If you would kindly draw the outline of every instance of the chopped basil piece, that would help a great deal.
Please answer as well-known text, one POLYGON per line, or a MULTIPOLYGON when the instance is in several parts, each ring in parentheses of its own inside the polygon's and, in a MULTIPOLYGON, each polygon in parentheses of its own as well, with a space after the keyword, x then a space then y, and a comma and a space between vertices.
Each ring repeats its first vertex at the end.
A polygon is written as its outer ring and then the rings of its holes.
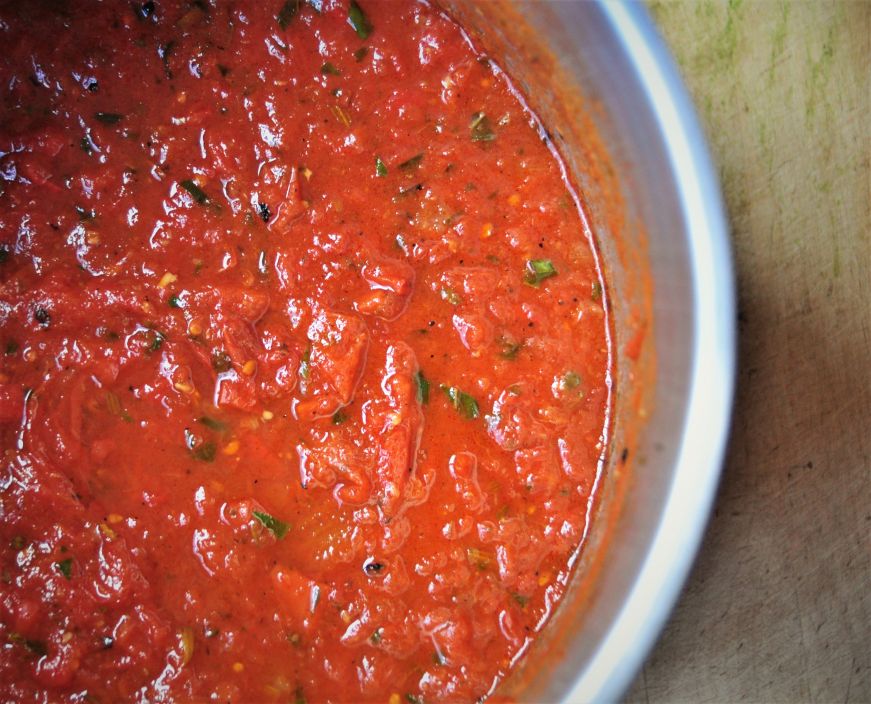
POLYGON ((223 373, 232 369, 232 359, 225 351, 218 351, 213 354, 211 361, 213 369, 218 373, 223 373))
POLYGON ((68 580, 71 578, 72 569, 72 565, 73 561, 72 558, 68 558, 55 563, 55 565, 60 573, 68 580))
POLYGON ((453 407, 465 417, 468 419, 474 419, 479 417, 479 407, 477 401, 470 395, 460 390, 456 387, 450 387, 445 385, 441 385, 441 389, 445 392, 453 407))
POLYGON ((330 62, 325 62, 321 67, 321 73, 325 75, 333 75, 337 76, 340 75, 340 71, 335 65, 330 62))
POLYGON ((373 27, 360 6, 355 0, 351 0, 349 8, 349 23, 353 28, 360 39, 367 39, 373 29, 373 27))
POLYGON ((420 153, 415 155, 403 162, 398 165, 399 170, 410 170, 419 166, 422 161, 424 154, 420 153))
POLYGON ((185 179, 178 184, 187 191, 193 198, 196 203, 201 204, 205 204, 210 201, 208 196, 192 179, 185 179))
POLYGON ((267 513, 256 510, 252 512, 255 518, 267 529, 274 534, 276 538, 281 539, 286 535, 289 529, 289 525, 267 513))
POLYGON ((107 408, 111 414, 119 417, 126 422, 133 422, 132 418, 123 407, 120 400, 116 394, 110 391, 106 395, 106 404, 107 408))
POLYGON ((417 398, 420 403, 427 404, 429 400, 430 382, 427 380, 422 371, 418 370, 415 376, 417 391, 417 398))
POLYGON ((173 308, 177 308, 179 309, 184 307, 183 303, 180 298, 176 295, 172 295, 168 300, 168 305, 173 308))
POLYGON ((276 16, 276 20, 282 30, 286 29, 289 24, 299 10, 300 0, 286 0, 276 16))
POLYGON ((215 431, 221 432, 227 429, 227 424, 219 420, 206 416, 201 416, 196 421, 204 425, 208 428, 215 431))
POLYGON ((554 276, 558 273, 550 259, 535 259, 527 261, 524 281, 531 286, 537 286, 543 281, 554 276))
POLYGON ((213 462, 216 456, 217 450, 216 444, 208 440, 192 449, 192 454, 195 459, 206 462, 213 462))
POLYGON ((94 114, 95 119, 103 123, 108 125, 112 125, 116 124, 122 120, 124 116, 120 114, 116 113, 106 112, 98 112, 94 114))
POLYGON ((461 304, 461 299, 459 295, 452 289, 448 287, 443 287, 440 291, 440 296, 442 299, 455 306, 461 304))
POLYGON ((492 129, 489 119, 484 112, 477 112, 472 115, 470 124, 471 138, 474 141, 490 141, 495 140, 496 136, 492 129))
POLYGON ((525 608, 528 603, 529 598, 518 593, 514 593, 512 596, 513 600, 522 608, 525 608))
POLYGON ((387 167, 380 157, 376 155, 375 162, 375 168, 376 176, 383 177, 387 175, 388 171, 387 167))
POLYGON ((355 51, 353 55, 356 61, 360 62, 365 58, 368 53, 368 47, 364 46, 355 51))
POLYGON ((335 425, 339 425, 347 421, 349 416, 341 410, 334 412, 332 419, 332 423, 335 425))

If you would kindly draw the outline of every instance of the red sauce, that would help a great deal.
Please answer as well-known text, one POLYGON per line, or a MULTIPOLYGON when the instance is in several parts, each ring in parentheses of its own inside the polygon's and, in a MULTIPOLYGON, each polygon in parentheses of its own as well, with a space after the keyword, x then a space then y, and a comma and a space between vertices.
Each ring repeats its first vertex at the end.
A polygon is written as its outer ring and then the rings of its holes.
POLYGON ((0 689, 4 700, 436 701, 477 699, 491 692, 541 630, 562 594, 590 520, 606 439, 610 381, 610 341, 595 250, 560 162, 542 129, 497 66, 479 53, 452 21, 427 3, 321 1, 100 3, 0 2, 0 432, 4 452, 0 488, 0 689))

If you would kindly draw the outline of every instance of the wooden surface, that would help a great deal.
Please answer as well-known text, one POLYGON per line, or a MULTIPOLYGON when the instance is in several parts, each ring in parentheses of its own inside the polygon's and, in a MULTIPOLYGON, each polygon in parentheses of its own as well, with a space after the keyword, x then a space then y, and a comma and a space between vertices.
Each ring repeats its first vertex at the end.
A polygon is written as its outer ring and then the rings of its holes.
POLYGON ((692 575, 662 637, 628 695, 629 702, 689 701, 694 702, 871 702, 871 232, 869 159, 871 127, 871 2, 666 2, 652 3, 652 13, 681 68, 707 132, 720 174, 731 221, 738 280, 740 316, 739 379, 730 449, 714 516, 692 575))

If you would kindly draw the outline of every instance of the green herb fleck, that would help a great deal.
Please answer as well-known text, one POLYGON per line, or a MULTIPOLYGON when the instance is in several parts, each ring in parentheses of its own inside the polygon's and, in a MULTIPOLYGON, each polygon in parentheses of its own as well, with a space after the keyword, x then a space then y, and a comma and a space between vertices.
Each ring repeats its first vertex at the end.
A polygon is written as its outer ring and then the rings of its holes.
POLYGON ((418 370, 415 376, 417 391, 417 398, 420 403, 425 404, 429 403, 430 382, 427 380, 422 371, 418 370))
POLYGON ((60 573, 68 580, 71 579, 72 567, 73 562, 72 558, 68 558, 55 563, 55 565, 60 573))
POLYGON ((299 10, 300 0, 286 0, 276 16, 276 20, 282 30, 285 30, 298 11, 299 10))
POLYGON ((205 462, 211 462, 215 459, 217 451, 216 444, 208 440, 192 449, 192 454, 195 459, 205 462))
POLYGON ((501 337, 499 342, 500 348, 500 356, 505 359, 510 360, 514 360, 524 344, 506 336, 501 337))
POLYGON ((466 549, 467 560, 480 570, 485 570, 490 564, 492 560, 490 555, 479 549, 472 547, 466 549))
POLYGON ((96 215, 94 210, 88 210, 78 205, 74 207, 76 211, 79 216, 80 220, 85 221, 94 219, 96 215))
POLYGON ((489 119, 484 112, 477 112, 472 115, 470 126, 471 137, 472 141, 491 141, 495 140, 496 136, 492 129, 489 119))
POLYGON ((276 538, 283 539, 289 530, 289 525, 267 513, 256 510, 252 512, 255 518, 267 529, 274 534, 276 538))
POLYGON ((442 287, 440 291, 440 296, 442 299, 455 306, 461 304, 461 299, 459 295, 452 289, 448 287, 442 287))
POLYGON ((528 603, 529 598, 525 596, 515 592, 512 596, 513 600, 522 608, 525 608, 528 603))
POLYGON ((422 697, 410 693, 406 693, 405 696, 406 701, 410 704, 423 704, 423 700, 422 697))
POLYGON ((116 113, 106 112, 98 112, 94 114, 95 119, 105 124, 109 125, 113 125, 118 123, 122 120, 124 116, 120 114, 116 113))
POLYGON ((378 628, 372 633, 370 637, 370 641, 374 644, 380 644, 383 638, 382 628, 378 628))
POLYGON ((411 157, 405 161, 399 164, 398 167, 401 170, 407 171, 415 168, 420 165, 423 159, 424 154, 422 152, 411 157))
POLYGON ((186 179, 181 181, 179 185, 187 191, 193 198, 195 202, 202 205, 209 202, 209 197, 192 179, 186 179))
POLYGON ((325 62, 321 67, 321 73, 325 75, 332 75, 336 76, 340 75, 340 71, 335 65, 330 62, 325 62))
POLYGON ((592 284, 591 299, 592 301, 597 302, 601 300, 603 292, 602 284, 597 281, 592 284))
POLYGON ((13 355, 17 353, 19 349, 19 345, 15 340, 10 340, 6 342, 5 351, 5 355, 13 355))
POLYGON ((524 281, 528 284, 535 287, 539 286, 541 282, 549 278, 556 276, 557 272, 551 260, 547 259, 535 259, 527 261, 524 277, 524 281))
POLYGON ((219 432, 225 431, 228 427, 226 423, 208 416, 201 416, 196 421, 212 430, 219 432))
POLYGON ((152 330, 148 331, 151 333, 151 341, 148 347, 148 352, 154 352, 160 350, 163 345, 165 338, 162 333, 156 330, 152 330))
POLYGON ((355 0, 351 0, 349 8, 349 23, 353 28, 360 39, 367 39, 373 30, 373 27, 360 6, 355 0))
POLYGON ((123 407, 119 398, 116 394, 110 391, 106 393, 106 404, 107 408, 111 414, 119 417, 126 422, 133 422, 133 419, 123 407))
POLYGON ((341 410, 334 412, 332 419, 332 423, 335 425, 340 425, 347 421, 349 416, 341 410))
POLYGON ((360 62, 367 56, 368 52, 368 47, 364 46, 356 50, 353 55, 356 61, 360 62))
POLYGON ((294 704, 306 704, 306 699, 304 695, 304 692, 301 686, 298 686, 295 691, 294 704))
POLYGON ((386 165, 379 156, 376 156, 375 161, 375 172, 377 177, 383 177, 387 175, 388 169, 386 165))
POLYGON ((299 370, 299 375, 301 379, 305 381, 310 378, 311 370, 311 346, 308 346, 305 352, 300 363, 299 370))
POLYGON ((85 135, 80 142, 80 147, 85 154, 90 155, 93 153, 93 145, 89 136, 85 135))
POLYGON ((581 378, 575 371, 568 371, 560 378, 560 387, 564 390, 569 390, 577 388, 581 383, 581 378))
POLYGON ((170 307, 180 309, 184 307, 182 300, 176 295, 172 295, 168 300, 168 304, 170 307))
POLYGON ((444 391, 454 408, 462 415, 468 419, 474 419, 479 417, 479 407, 477 401, 470 395, 462 391, 456 387, 450 387, 443 384, 440 388, 444 391))

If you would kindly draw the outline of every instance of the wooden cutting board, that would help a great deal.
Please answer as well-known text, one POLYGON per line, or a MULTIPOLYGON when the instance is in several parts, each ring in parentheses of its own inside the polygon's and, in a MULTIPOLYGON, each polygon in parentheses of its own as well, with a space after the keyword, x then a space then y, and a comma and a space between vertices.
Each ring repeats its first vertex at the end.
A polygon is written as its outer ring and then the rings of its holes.
POLYGON ((739 292, 740 366, 731 444, 715 512, 694 571, 662 637, 626 698, 631 702, 688 701, 871 702, 871 169, 871 2, 677 1, 651 2, 651 12, 679 64, 708 135, 721 178, 731 222, 739 292))

